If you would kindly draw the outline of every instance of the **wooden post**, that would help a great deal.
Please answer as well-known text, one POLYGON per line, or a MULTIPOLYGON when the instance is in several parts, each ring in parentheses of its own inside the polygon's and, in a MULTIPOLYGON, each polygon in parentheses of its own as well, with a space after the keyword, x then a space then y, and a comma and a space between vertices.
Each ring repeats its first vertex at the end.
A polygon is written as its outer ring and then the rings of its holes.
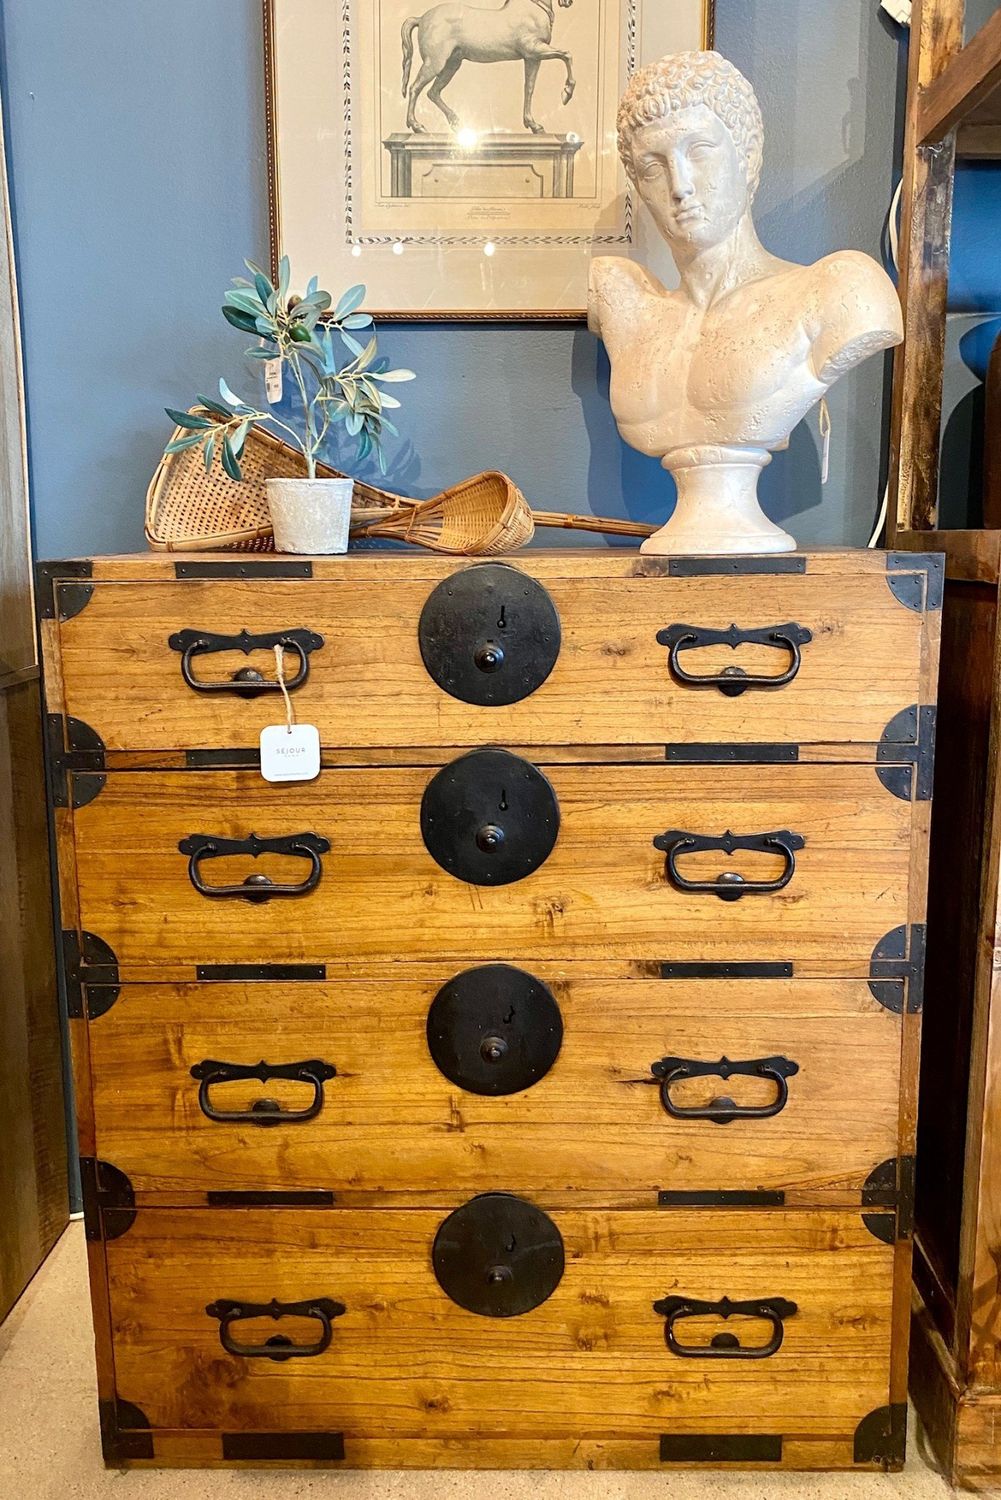
POLYGON ((941 406, 955 146, 955 132, 929 147, 919 144, 919 111, 921 92, 936 79, 963 43, 964 5, 953 0, 916 0, 912 19, 907 112, 904 152, 900 287, 905 323, 905 338, 895 357, 892 413, 890 487, 895 500, 888 517, 888 544, 893 546, 897 532, 932 529, 936 524, 941 406))
POLYGON ((42 760, 40 695, 33 615, 23 392, 16 281, 2 138, 0 130, 0 481, 0 940, 0 1316, 2 1320, 64 1228, 69 1213, 61 1048, 56 981, 52 952, 51 906, 42 760))

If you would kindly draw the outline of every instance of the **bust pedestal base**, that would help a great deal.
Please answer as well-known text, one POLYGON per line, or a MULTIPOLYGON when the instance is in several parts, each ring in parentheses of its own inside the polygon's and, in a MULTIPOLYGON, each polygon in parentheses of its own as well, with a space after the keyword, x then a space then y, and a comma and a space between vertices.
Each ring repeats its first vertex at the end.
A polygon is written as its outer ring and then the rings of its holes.
POLYGON ((796 551, 796 539, 766 518, 756 497, 759 472, 772 460, 766 449, 714 447, 671 451, 661 462, 675 480, 678 493, 677 507, 666 525, 642 543, 641 552, 654 555, 769 554, 796 551))

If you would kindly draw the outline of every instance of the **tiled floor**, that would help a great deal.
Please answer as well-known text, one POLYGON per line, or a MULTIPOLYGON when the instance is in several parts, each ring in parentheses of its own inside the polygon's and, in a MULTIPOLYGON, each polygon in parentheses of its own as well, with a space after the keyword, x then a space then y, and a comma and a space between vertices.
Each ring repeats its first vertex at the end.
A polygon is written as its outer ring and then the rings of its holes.
POLYGON ((789 1475, 656 1473, 643 1475, 521 1472, 433 1473, 147 1471, 122 1473, 103 1470, 97 1433, 90 1318, 87 1298, 82 1225, 73 1224, 0 1332, 0 1494, 26 1500, 211 1500, 219 1496, 266 1500, 321 1500, 581 1500, 772 1500, 945 1500, 951 1491, 912 1451, 906 1470, 899 1475, 789 1475))

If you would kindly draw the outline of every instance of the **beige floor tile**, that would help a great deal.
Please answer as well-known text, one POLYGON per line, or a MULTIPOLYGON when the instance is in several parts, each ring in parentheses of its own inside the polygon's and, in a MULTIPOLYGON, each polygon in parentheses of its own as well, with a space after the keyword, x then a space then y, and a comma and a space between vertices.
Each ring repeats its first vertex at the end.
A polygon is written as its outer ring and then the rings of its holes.
POLYGON ((906 1469, 900 1475, 778 1475, 690 1473, 623 1474, 350 1472, 108 1472, 103 1469, 97 1432, 91 1332, 81 1225, 72 1225, 0 1332, 0 1494, 27 1500, 228 1500, 419 1500, 722 1500, 945 1500, 951 1491, 912 1451, 906 1469))

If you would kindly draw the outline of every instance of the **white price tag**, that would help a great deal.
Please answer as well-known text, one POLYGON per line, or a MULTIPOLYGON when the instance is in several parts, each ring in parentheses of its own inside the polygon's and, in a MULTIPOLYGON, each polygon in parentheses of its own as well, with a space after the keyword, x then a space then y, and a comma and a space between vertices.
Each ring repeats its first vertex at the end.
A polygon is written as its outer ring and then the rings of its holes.
POLYGON ((283 376, 282 361, 279 357, 265 362, 264 368, 265 374, 265 389, 268 402, 273 405, 281 402, 283 391, 283 376))
POLYGON ((270 782, 310 781, 316 778, 320 771, 320 742, 318 729, 313 724, 267 725, 260 734, 260 763, 262 776, 270 782))

